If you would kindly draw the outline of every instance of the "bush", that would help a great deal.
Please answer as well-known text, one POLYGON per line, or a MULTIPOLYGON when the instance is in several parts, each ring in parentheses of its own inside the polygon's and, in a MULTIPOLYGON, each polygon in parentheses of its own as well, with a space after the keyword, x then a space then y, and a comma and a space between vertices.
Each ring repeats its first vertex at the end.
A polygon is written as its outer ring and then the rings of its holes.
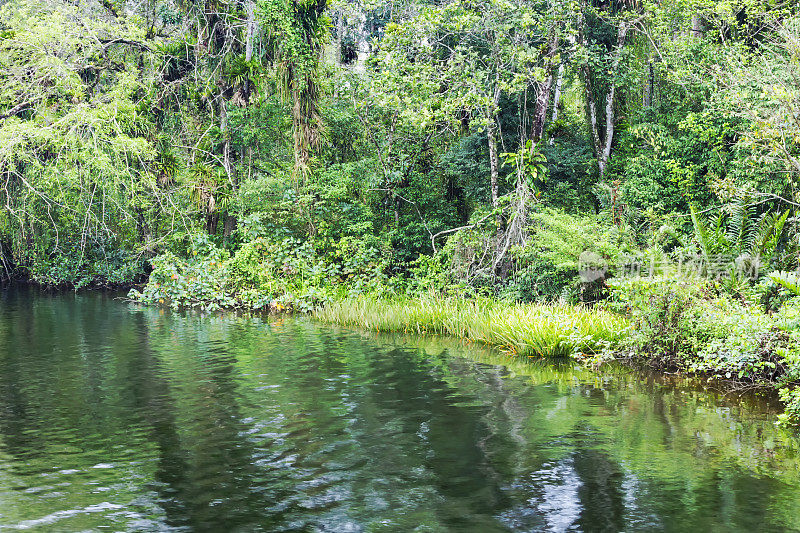
POLYGON ((704 280, 659 278, 622 280, 612 283, 613 301, 609 306, 627 309, 632 317, 631 333, 624 344, 630 353, 644 357, 647 363, 664 368, 680 369, 734 382, 779 387, 782 401, 788 406, 785 420, 796 420, 800 410, 800 395, 796 386, 800 380, 800 305, 793 299, 775 315, 769 316, 758 307, 719 293, 715 284, 704 280))
POLYGON ((201 238, 195 241, 192 255, 188 258, 181 258, 170 252, 165 252, 152 260, 153 269, 148 282, 142 292, 131 290, 128 297, 134 300, 154 304, 166 305, 174 309, 185 307, 197 307, 207 310, 215 310, 236 306, 236 301, 225 289, 226 281, 228 277, 227 252, 220 250, 201 238))
POLYGON ((283 308, 310 311, 335 297, 368 293, 377 294, 391 289, 385 271, 392 255, 375 241, 345 237, 335 242, 305 241, 289 237, 278 240, 259 237, 243 244, 233 256, 213 245, 206 236, 192 237, 187 259, 167 251, 153 260, 153 271, 148 284, 142 292, 131 291, 130 296, 134 300, 174 307, 199 307, 210 310, 238 307, 250 309, 283 308))
POLYGON ((741 381, 779 384, 785 379, 791 365, 786 355, 797 348, 790 335, 776 327, 774 319, 766 315, 757 307, 744 305, 724 298, 707 302, 702 307, 702 324, 709 337, 698 352, 696 360, 691 363, 690 368, 695 371, 707 373, 719 378, 741 381))
POLYGON ((473 216, 473 220, 485 220, 479 227, 457 232, 448 239, 444 247, 432 257, 422 256, 416 260, 412 269, 412 288, 420 293, 433 290, 439 294, 495 296, 505 300, 525 302, 581 301, 595 301, 603 291, 603 279, 592 285, 582 283, 578 275, 581 254, 589 250, 597 255, 612 274, 622 258, 632 254, 632 241, 627 229, 604 223, 597 217, 572 215, 547 208, 531 213, 527 240, 524 245, 512 247, 503 262, 494 271, 492 262, 497 244, 497 228, 487 213, 473 216))
POLYGON ((35 246, 19 259, 33 281, 51 287, 68 287, 79 289, 89 286, 111 286, 131 283, 144 276, 144 262, 134 253, 123 248, 117 242, 83 242, 77 237, 72 238, 66 237, 57 250, 46 252, 35 246))
POLYGON ((779 420, 784 424, 800 424, 800 387, 793 387, 780 390, 780 398, 785 406, 785 412, 779 415, 779 420))
POLYGON ((520 267, 510 278, 506 287, 501 291, 501 295, 504 299, 523 302, 550 302, 558 300, 575 301, 579 298, 580 283, 576 267, 565 268, 556 266, 547 259, 532 254, 519 262, 520 267))
POLYGON ((613 301, 610 305, 614 309, 628 311, 633 321, 632 335, 627 339, 626 346, 634 352, 645 356, 650 364, 672 368, 682 368, 698 351, 701 345, 707 338, 707 332, 703 331, 700 313, 700 302, 711 296, 711 287, 701 281, 689 281, 666 278, 634 278, 610 281, 613 301))

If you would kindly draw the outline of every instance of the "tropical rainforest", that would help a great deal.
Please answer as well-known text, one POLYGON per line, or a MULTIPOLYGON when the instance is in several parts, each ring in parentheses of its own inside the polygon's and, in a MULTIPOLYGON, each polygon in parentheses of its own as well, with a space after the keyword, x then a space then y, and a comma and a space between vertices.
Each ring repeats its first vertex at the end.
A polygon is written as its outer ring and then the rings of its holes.
POLYGON ((777 388, 786 406, 785 421, 800 419, 800 228, 800 5, 792 0, 46 0, 6 0, 0 8, 0 274, 5 282, 24 280, 50 287, 134 286, 130 299, 172 307, 268 309, 314 312, 323 320, 380 329, 455 334, 532 356, 569 356, 595 363, 611 359, 633 360, 663 369, 688 371, 743 387, 777 388))

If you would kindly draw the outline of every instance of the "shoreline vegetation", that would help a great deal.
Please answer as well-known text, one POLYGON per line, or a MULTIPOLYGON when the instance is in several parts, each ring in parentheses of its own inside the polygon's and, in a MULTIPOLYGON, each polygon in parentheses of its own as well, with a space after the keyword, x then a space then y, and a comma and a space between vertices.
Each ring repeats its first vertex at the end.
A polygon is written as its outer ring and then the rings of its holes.
MULTIPOLYGON (((327 257, 308 249, 297 253, 259 239, 232 255, 201 238, 184 258, 168 254, 153 260, 154 270, 142 291, 131 290, 130 299, 141 303, 206 310, 241 309, 306 312, 322 321, 374 331, 445 335, 497 347, 523 357, 550 359, 570 358, 592 367, 614 361, 725 382, 730 389, 757 388, 777 390, 786 410, 779 419, 788 425, 800 421, 800 299, 791 292, 797 281, 789 273, 766 275, 759 287, 746 280, 734 293, 729 287, 730 279, 710 280, 702 276, 681 277, 673 270, 649 277, 611 277, 590 282, 574 280, 576 293, 601 293, 603 297, 592 304, 562 301, 530 303, 481 295, 453 284, 436 293, 420 288, 420 279, 425 276, 425 285, 436 284, 437 274, 448 274, 448 269, 404 279, 383 277, 384 267, 378 259, 343 273, 342 262, 356 253, 336 253, 327 257), (772 311, 765 310, 762 301, 764 293, 781 301, 772 311)), ((379 254, 361 250, 363 256, 377 258, 379 254)))
MULTIPOLYGON (((708 283, 688 283, 667 278, 655 280, 633 280, 637 287, 627 291, 637 296, 623 304, 629 316, 621 315, 601 305, 590 308, 563 304, 543 305, 522 305, 483 300, 469 302, 425 298, 392 300, 363 298, 336 301, 316 312, 315 316, 324 322, 376 331, 421 334, 442 334, 497 347, 512 354, 536 359, 569 357, 593 368, 612 361, 635 366, 645 366, 660 372, 678 373, 720 383, 729 390, 758 389, 776 391, 786 409, 778 418, 781 423, 791 425, 800 422, 798 341, 792 334, 800 317, 800 310, 794 308, 770 315, 726 298, 713 297, 708 283)), ((620 290, 617 302, 626 298, 620 290)))
POLYGON ((467 300, 426 298, 380 299, 362 297, 354 299, 337 300, 312 313, 314 317, 324 322, 367 329, 372 331, 447 335, 496 347, 518 356, 549 358, 577 357, 602 354, 615 347, 628 328, 628 321, 623 317, 607 311, 563 304, 529 304, 507 303, 485 298, 467 300))
MULTIPOLYGON (((769 314, 720 292, 719 285, 702 279, 683 280, 670 277, 632 279, 608 283, 614 287, 609 299, 591 306, 565 303, 516 303, 485 297, 456 298, 422 294, 414 296, 374 295, 345 296, 341 286, 337 295, 315 305, 296 306, 288 299, 262 306, 250 306, 234 296, 208 298, 198 294, 182 300, 171 300, 165 287, 157 283, 158 272, 150 283, 127 293, 130 301, 149 305, 222 312, 245 309, 273 312, 302 312, 324 323, 383 333, 448 337, 496 348, 520 362, 562 362, 570 359, 589 369, 599 370, 605 363, 618 363, 636 368, 646 367, 662 374, 678 374, 703 381, 709 380, 728 391, 749 390, 775 391, 786 409, 777 419, 786 426, 800 424, 800 340, 793 335, 800 322, 800 305, 792 301, 778 312, 769 314)), ((186 282, 173 273, 166 277, 180 288, 186 282)), ((191 269, 194 279, 199 271, 214 272, 209 268, 191 269)), ((46 289, 56 290, 49 286, 32 283, 46 289)), ((227 272, 222 263, 219 272, 227 272)), ((188 294, 184 288, 177 294, 188 294)))

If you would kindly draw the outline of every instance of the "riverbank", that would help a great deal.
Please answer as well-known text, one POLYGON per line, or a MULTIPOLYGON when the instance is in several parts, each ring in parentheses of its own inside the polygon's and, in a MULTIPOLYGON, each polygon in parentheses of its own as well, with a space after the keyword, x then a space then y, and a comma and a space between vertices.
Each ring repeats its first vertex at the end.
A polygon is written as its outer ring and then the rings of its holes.
POLYGON ((329 304, 314 313, 315 317, 325 322, 358 327, 381 332, 397 332, 421 334, 443 334, 498 347, 515 354, 536 357, 565 357, 584 354, 596 355, 616 347, 630 325, 626 318, 608 311, 564 304, 512 304, 486 298, 472 300, 423 298, 378 299, 367 297, 353 299, 339 300, 329 304))
POLYGON ((490 299, 467 300, 425 297, 392 299, 363 297, 335 301, 316 311, 313 316, 325 322, 377 331, 419 334, 442 334, 499 347, 507 352, 528 357, 569 357, 592 364, 614 361, 636 366, 647 366, 658 371, 693 375, 722 383, 730 390, 749 388, 777 390, 786 410, 780 417, 781 422, 794 425, 800 421, 800 347, 795 333, 798 314, 793 306, 785 306, 780 313, 768 314, 732 299, 710 294, 704 285, 673 280, 640 281, 633 286, 625 286, 616 291, 614 302, 592 308, 562 304, 512 304, 490 299), (613 309, 625 309, 624 315, 613 309))
POLYGON ((500 347, 509 352, 532 357, 570 357, 593 364, 609 360, 621 360, 661 371, 691 374, 729 383, 732 389, 762 387, 778 390, 787 409, 782 421, 800 422, 800 297, 776 286, 743 284, 734 290, 715 280, 666 274, 661 277, 611 278, 603 281, 602 298, 591 307, 565 298, 556 303, 520 303, 510 296, 477 296, 478 292, 451 285, 433 290, 421 272, 409 277, 387 277, 382 269, 367 261, 362 269, 341 269, 345 251, 331 258, 293 252, 292 257, 276 251, 258 238, 233 255, 207 243, 181 258, 168 252, 154 259, 149 281, 141 291, 131 290, 129 298, 143 303, 209 311, 233 309, 309 312, 321 320, 375 331, 443 334, 500 347))

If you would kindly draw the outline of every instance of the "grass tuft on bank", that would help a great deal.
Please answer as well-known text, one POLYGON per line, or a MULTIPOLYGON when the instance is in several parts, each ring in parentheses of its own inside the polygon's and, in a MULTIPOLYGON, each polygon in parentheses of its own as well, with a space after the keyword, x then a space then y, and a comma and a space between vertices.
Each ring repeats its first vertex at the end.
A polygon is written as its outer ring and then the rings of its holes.
POLYGON ((383 332, 399 332, 419 334, 443 334, 496 346, 517 354, 532 357, 567 357, 579 354, 596 354, 615 347, 628 328, 628 320, 611 312, 579 306, 555 304, 511 304, 488 299, 467 300, 426 298, 412 299, 379 299, 366 297, 335 301, 314 313, 316 317, 325 322, 357 327, 383 332))

